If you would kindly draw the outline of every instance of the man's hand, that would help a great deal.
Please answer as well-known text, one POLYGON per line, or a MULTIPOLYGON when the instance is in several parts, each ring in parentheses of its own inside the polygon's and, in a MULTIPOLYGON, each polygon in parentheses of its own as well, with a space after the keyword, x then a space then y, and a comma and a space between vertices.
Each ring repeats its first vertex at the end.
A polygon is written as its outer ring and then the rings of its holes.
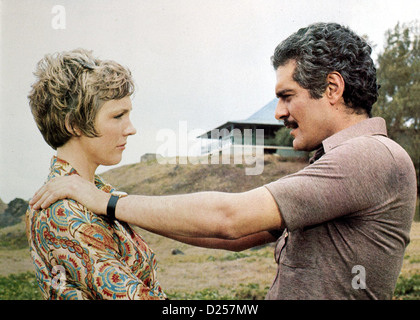
POLYGON ((35 210, 48 208, 52 204, 61 199, 66 199, 66 198, 75 200, 87 207, 91 211, 97 214, 106 214, 106 208, 110 195, 96 188, 94 184, 84 179, 77 175, 70 175, 72 176, 59 177, 52 179, 37 191, 33 197, 29 202, 29 205, 35 210))

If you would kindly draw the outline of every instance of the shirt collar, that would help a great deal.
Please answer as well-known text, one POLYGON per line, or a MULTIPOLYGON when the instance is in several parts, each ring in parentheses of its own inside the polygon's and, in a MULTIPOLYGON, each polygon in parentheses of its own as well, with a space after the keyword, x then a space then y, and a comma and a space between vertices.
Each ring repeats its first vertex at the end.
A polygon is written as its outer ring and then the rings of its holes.
POLYGON ((386 123, 384 119, 379 117, 375 117, 364 120, 337 133, 325 139, 309 161, 310 164, 314 163, 317 160, 324 154, 332 149, 338 145, 350 139, 361 136, 366 135, 380 135, 387 136, 386 123))
MULTIPOLYGON (((53 156, 51 160, 50 167, 50 173, 48 179, 49 180, 56 177, 63 176, 70 176, 68 175, 78 174, 75 168, 74 168, 66 161, 57 157, 58 156, 53 156)), ((100 176, 96 175, 95 176, 95 184, 97 188, 101 190, 106 192, 110 192, 114 191, 114 188, 110 185, 104 182, 102 178, 100 176)))
POLYGON ((326 153, 340 144, 350 139, 362 136, 369 135, 380 135, 387 136, 386 123, 384 119, 379 117, 369 118, 338 132, 322 141, 322 145, 325 153, 326 153))

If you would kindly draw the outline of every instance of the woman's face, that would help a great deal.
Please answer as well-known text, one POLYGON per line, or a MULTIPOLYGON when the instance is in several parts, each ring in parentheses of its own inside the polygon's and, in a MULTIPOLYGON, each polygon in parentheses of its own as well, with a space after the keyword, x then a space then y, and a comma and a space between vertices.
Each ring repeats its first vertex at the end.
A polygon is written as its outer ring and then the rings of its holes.
POLYGON ((96 115, 95 123, 95 127, 99 135, 98 137, 91 138, 84 136, 80 136, 80 142, 86 158, 85 160, 97 166, 102 165, 106 166, 118 164, 121 160, 124 149, 127 142, 127 137, 136 133, 136 130, 133 126, 129 117, 132 109, 131 98, 128 96, 118 100, 112 100, 105 102, 96 115))

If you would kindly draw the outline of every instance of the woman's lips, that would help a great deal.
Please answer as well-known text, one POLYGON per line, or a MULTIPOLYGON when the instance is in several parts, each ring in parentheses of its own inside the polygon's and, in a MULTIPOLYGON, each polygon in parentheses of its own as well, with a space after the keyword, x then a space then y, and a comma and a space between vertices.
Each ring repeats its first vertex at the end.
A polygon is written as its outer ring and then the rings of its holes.
POLYGON ((124 150, 125 149, 126 143, 123 144, 116 147, 119 148, 117 149, 124 150))

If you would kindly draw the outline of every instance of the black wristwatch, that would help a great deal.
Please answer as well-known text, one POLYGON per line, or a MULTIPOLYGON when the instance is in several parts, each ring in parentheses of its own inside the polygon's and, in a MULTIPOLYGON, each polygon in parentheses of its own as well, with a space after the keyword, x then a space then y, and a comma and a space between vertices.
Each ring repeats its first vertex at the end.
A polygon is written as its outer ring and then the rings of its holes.
POLYGON ((115 219, 115 210, 117 202, 119 198, 127 196, 127 193, 119 191, 113 191, 112 193, 111 191, 111 196, 108 202, 107 209, 107 215, 113 222, 115 219))

